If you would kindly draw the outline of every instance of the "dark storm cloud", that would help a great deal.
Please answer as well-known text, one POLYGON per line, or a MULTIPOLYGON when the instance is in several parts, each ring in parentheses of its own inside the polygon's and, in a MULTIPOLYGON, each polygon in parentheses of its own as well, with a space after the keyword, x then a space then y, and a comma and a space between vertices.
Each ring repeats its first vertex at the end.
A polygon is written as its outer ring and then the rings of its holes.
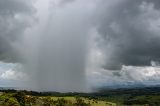
MULTIPOLYGON (((147 2, 152 3, 154 4, 155 8, 160 9, 160 1, 158 0, 146 0, 147 1, 147 2)), ((144 2, 145 0, 143 0, 144 2)))
POLYGON ((17 55, 15 48, 13 48, 14 43, 17 43, 20 37, 21 36, 22 36, 25 29, 29 26, 29 22, 32 16, 32 14, 34 11, 32 4, 30 0, 0 0, 0 60, 2 61, 9 62, 13 61, 11 62, 17 61, 17 58, 16 53, 17 55))
POLYGON ((24 12, 24 14, 29 13, 30 13, 31 10, 32 12, 32 7, 30 3, 30 0, 29 1, 21 0, 1 0, 0 3, 0 10, 1 12, 0 13, 3 14, 13 15, 20 12, 24 12))
POLYGON ((61 4, 62 4, 73 2, 77 0, 61 0, 61 4))
MULTIPOLYGON (((146 66, 150 65, 151 60, 158 61, 160 61, 160 34, 159 36, 160 30, 160 11, 159 13, 160 8, 160 4, 159 0, 125 0, 125 2, 119 4, 112 8, 110 14, 106 14, 105 12, 109 10, 104 8, 100 8, 99 10, 100 16, 101 21, 97 22, 98 29, 97 27, 97 29, 103 40, 102 41, 104 42, 99 42, 99 48, 101 48, 103 52, 106 56, 106 63, 103 67, 106 69, 116 70, 121 68, 123 64, 124 65, 142 66, 146 66)), ((102 5, 105 7, 106 3, 102 5)))

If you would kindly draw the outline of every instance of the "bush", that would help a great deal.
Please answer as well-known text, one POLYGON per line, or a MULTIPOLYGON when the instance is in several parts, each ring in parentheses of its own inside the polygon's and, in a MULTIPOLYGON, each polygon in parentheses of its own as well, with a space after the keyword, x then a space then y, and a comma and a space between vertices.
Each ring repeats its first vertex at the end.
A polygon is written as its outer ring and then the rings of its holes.
POLYGON ((25 106, 25 93, 20 91, 16 93, 12 96, 16 98, 20 105, 21 106, 25 106))
POLYGON ((74 106, 89 106, 89 104, 85 103, 84 100, 79 97, 76 97, 76 103, 74 103, 74 106))
POLYGON ((3 106, 20 106, 18 102, 13 98, 6 98, 3 102, 2 101, 0 105, 3 106))

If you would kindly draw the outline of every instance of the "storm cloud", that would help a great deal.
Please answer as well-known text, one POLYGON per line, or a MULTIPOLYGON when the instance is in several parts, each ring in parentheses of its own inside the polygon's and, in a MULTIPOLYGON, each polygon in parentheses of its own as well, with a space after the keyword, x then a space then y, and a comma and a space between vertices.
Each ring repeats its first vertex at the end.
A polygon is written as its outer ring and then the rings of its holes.
POLYGON ((18 45, 20 41, 19 41, 22 36, 23 38, 23 34, 25 30, 25 29, 31 25, 31 21, 33 17, 32 16, 35 11, 30 0, 29 1, 21 0, 1 0, 0 3, 0 60, 6 62, 17 62, 19 61, 18 57, 19 58, 17 50, 17 45, 18 45))
POLYGON ((71 91, 80 90, 81 85, 85 85, 84 83, 86 78, 97 84, 107 85, 111 84, 116 85, 123 84, 127 84, 131 82, 137 83, 142 82, 142 83, 156 82, 160 80, 159 68, 160 60, 160 1, 158 0, 83 0, 34 0, 0 0, 0 60, 7 64, 12 63, 24 65, 22 72, 13 70, 11 69, 0 75, 2 78, 13 79, 21 79, 20 75, 27 75, 31 83, 41 90, 50 90, 71 91), (15 74, 20 72, 16 78, 11 76, 17 75, 15 74), (137 75, 137 79, 133 78, 137 75), (50 81, 53 80, 54 84, 50 81))
POLYGON ((101 48, 101 53, 102 51, 105 56, 106 62, 102 67, 106 69, 115 70, 121 69, 123 64, 124 65, 143 66, 149 66, 151 61, 151 60, 158 61, 160 60, 160 41, 159 43, 160 37, 160 17, 159 6, 160 2, 157 0, 133 0, 135 1, 127 0, 123 0, 118 3, 114 3, 114 7, 108 8, 111 9, 105 8, 108 2, 103 2, 102 7, 105 7, 103 8, 99 8, 99 18, 98 16, 99 21, 96 22, 97 28, 97 32, 101 37, 98 43, 98 48, 101 48))

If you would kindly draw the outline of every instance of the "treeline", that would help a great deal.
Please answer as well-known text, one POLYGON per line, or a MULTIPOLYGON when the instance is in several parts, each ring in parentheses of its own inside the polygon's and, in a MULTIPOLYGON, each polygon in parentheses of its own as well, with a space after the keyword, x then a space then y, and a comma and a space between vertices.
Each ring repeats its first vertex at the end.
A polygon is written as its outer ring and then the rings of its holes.
POLYGON ((128 95, 136 96, 145 95, 160 95, 160 87, 144 87, 146 88, 140 87, 136 87, 138 88, 126 88, 112 89, 105 89, 107 88, 98 89, 98 93, 95 94, 97 95, 104 96, 108 96, 113 95, 111 96, 116 95, 125 95, 123 94, 128 95))
POLYGON ((54 92, 43 92, 33 91, 21 90, 7 89, 2 89, 4 90, 0 90, 0 92, 11 93, 22 92, 26 94, 26 95, 39 96, 55 96, 59 97, 68 96, 85 96, 90 95, 88 93, 84 93, 70 92, 66 93, 54 92))
POLYGON ((19 90, 10 89, 6 90, 0 90, 0 92, 11 93, 23 92, 26 95, 31 95, 35 97, 37 97, 42 96, 40 97, 47 96, 52 96, 63 97, 67 96, 82 97, 88 98, 90 100, 97 100, 108 101, 122 105, 134 105, 136 104, 141 105, 145 105, 147 104, 151 106, 160 106, 160 87, 147 87, 145 88, 127 88, 111 89, 101 88, 103 89, 98 89, 97 92, 91 93, 83 93, 71 92, 67 93, 51 92, 37 92, 35 91, 19 90))
POLYGON ((127 88, 111 89, 99 89, 99 93, 93 95, 97 95, 95 96, 98 97, 103 100, 107 100, 113 102, 114 102, 121 105, 143 105, 156 106, 160 106, 160 87, 147 87, 143 88, 127 88))
POLYGON ((22 90, 6 89, 1 89, 0 92, 13 93, 18 92, 16 91, 21 91, 28 95, 39 96, 62 96, 60 97, 65 96, 74 96, 78 95, 76 96, 92 97, 100 97, 98 96, 103 97, 103 96, 106 97, 106 96, 127 95, 137 96, 146 95, 160 95, 160 87, 148 87, 144 88, 125 88, 113 89, 109 89, 105 88, 99 89, 95 92, 91 93, 86 93, 70 92, 66 93, 54 92, 42 92, 32 91, 22 90))

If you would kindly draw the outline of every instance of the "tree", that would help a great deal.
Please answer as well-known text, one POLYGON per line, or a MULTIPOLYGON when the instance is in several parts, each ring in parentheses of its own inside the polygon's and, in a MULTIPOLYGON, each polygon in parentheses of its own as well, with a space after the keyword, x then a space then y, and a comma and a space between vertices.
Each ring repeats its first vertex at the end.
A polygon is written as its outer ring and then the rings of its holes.
POLYGON ((20 105, 21 106, 25 106, 25 93, 20 91, 16 93, 12 96, 16 98, 20 105))

